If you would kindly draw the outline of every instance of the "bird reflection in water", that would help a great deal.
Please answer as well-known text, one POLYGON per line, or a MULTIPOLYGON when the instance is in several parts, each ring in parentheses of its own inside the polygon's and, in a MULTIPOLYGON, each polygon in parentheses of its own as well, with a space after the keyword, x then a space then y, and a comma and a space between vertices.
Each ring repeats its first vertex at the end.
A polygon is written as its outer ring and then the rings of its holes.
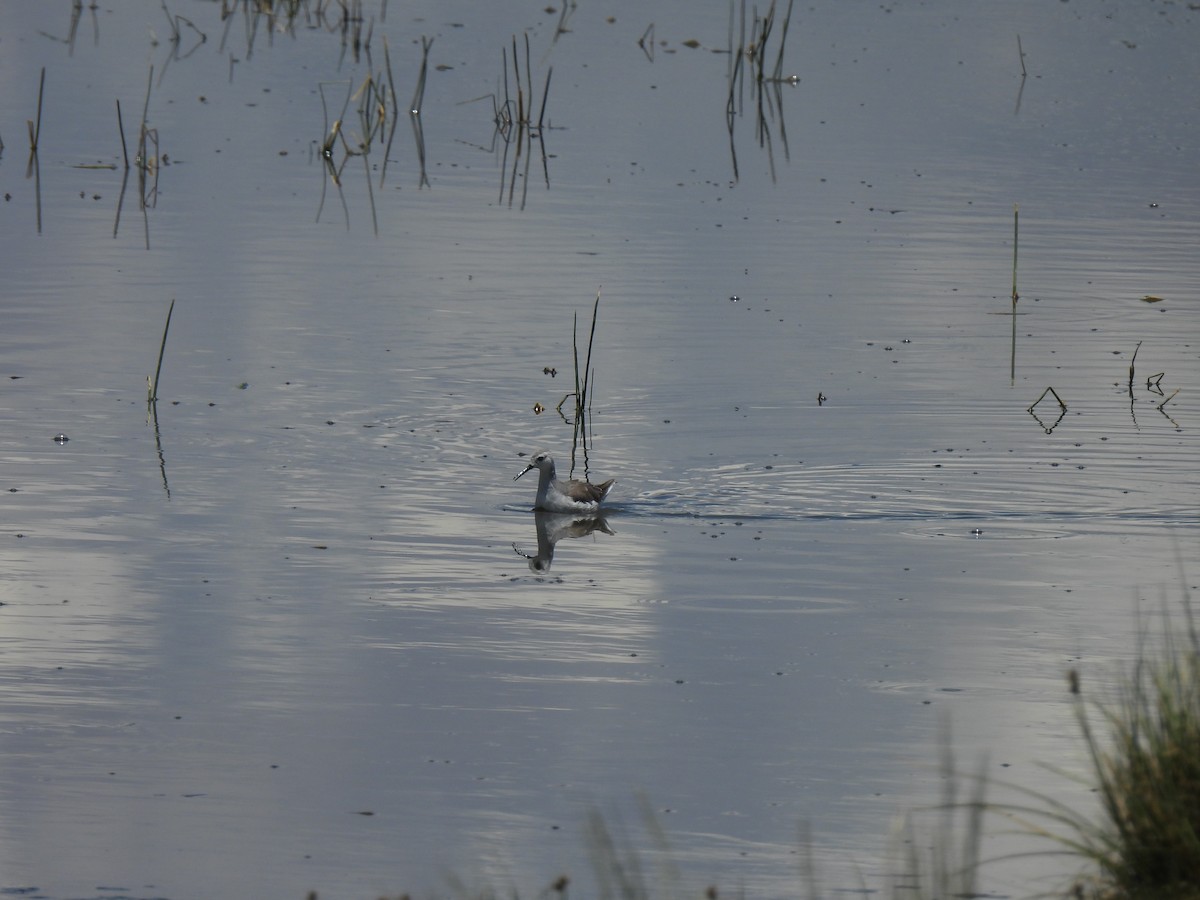
POLYGON ((527 560, 530 570, 536 573, 545 573, 551 568, 555 546, 560 540, 567 538, 573 539, 585 537, 597 531, 610 535, 615 535, 615 531, 610 528, 605 517, 601 515, 582 516, 577 514, 534 511, 537 541, 537 554, 524 553, 514 542, 513 548, 516 553, 527 560))

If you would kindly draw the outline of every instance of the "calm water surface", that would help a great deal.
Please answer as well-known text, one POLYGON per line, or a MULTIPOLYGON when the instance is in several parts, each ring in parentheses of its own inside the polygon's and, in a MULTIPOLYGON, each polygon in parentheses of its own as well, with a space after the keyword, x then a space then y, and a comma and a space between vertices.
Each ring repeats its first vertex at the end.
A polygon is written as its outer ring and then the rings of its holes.
MULTIPOLYGON (((1087 808, 1088 790, 1046 770, 1087 773, 1064 685, 1071 666, 1103 697, 1135 650, 1135 611, 1176 603, 1196 577, 1200 371, 1198 12, 1175 3, 807 4, 793 12, 778 89, 730 88, 730 8, 663 1, 632 11, 583 3, 561 13, 517 4, 368 4, 370 42, 358 48, 312 6, 291 21, 195 1, 171 5, 181 33, 152 1, 82 9, 73 33, 71 4, 0 6, 0 226, 3 230, 0 550, 0 889, 38 897, 363 897, 445 888, 448 878, 534 895, 562 873, 591 891, 586 817, 596 810, 654 867, 661 840, 643 826, 640 796, 664 830, 683 883, 770 897, 798 894, 805 823, 823 885, 884 888, 897 877, 885 851, 893 816, 937 801, 946 730, 961 765, 1087 808), (583 338, 599 291, 588 474, 619 479, 606 523, 589 531, 534 517, 520 454, 547 448, 569 469, 573 429, 553 409, 571 387, 573 316, 583 338), (505 143, 492 107, 515 34, 523 77, 527 33, 533 97, 551 80, 540 140, 505 143), (392 141, 349 157, 364 128, 352 96, 329 172, 320 152, 331 122, 368 76, 388 84, 385 37, 400 114, 392 141), (158 136, 156 180, 124 185, 116 100, 132 150, 153 66, 147 120, 158 136), (154 423, 144 401, 171 298, 175 302, 154 423), (46 69, 38 158, 27 176, 27 120, 36 118, 40 69, 46 69), (409 118, 425 37, 433 40, 419 119, 409 118), (1017 315, 1011 303, 1014 204, 1020 207, 1017 315)), ((1023 861, 985 868, 982 889, 1019 897, 1061 884, 1072 863, 1023 861)), ((995 834, 984 855, 1043 845, 995 834)))

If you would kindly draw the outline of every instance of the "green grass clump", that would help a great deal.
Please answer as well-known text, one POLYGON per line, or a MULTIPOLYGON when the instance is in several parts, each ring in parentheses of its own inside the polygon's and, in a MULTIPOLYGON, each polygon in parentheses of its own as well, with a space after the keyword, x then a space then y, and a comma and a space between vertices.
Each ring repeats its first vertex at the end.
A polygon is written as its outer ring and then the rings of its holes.
MULTIPOLYGON (((978 893, 984 813, 1001 815, 1017 822, 1024 833, 1044 838, 1055 848, 1016 856, 1063 855, 1075 864, 1086 863, 1091 871, 1046 896, 1086 900, 1200 900, 1200 641, 1186 589, 1183 605, 1186 627, 1181 629, 1164 610, 1161 647, 1149 653, 1142 627, 1135 664, 1120 680, 1114 700, 1085 699, 1078 670, 1068 673, 1074 710, 1091 766, 1087 779, 1098 797, 1099 811, 1082 812, 1034 790, 1010 784, 1001 785, 1027 798, 1025 803, 994 803, 984 798, 985 768, 967 779, 975 788, 965 797, 958 796, 963 777, 954 768, 948 736, 943 748, 943 797, 935 808, 940 817, 932 833, 915 827, 908 816, 893 839, 888 870, 877 889, 860 891, 896 900, 941 900, 987 896, 978 893)), ((669 841, 644 797, 641 810, 649 841, 635 841, 594 813, 588 821, 588 840, 596 882, 595 892, 581 895, 602 900, 672 900, 679 897, 722 897, 715 885, 690 888, 673 862, 669 841), (648 877, 642 849, 652 849, 655 871, 648 877)), ((819 885, 807 832, 804 828, 795 896, 808 900, 826 897, 819 885)), ((565 874, 530 897, 565 900, 572 883, 565 874)), ((460 884, 454 895, 469 900, 494 900, 506 892, 465 890, 460 884)), ((522 895, 510 889, 506 896, 518 900, 522 895)))
POLYGON ((1076 712, 1091 758, 1104 818, 1100 823, 1080 830, 1080 851, 1095 863, 1100 873, 1090 884, 1077 886, 1077 896, 1124 900, 1200 898, 1200 643, 1187 605, 1188 627, 1184 640, 1168 623, 1164 628, 1164 649, 1157 660, 1141 654, 1117 702, 1093 704, 1108 729, 1107 741, 1094 733, 1077 673, 1071 672, 1071 688, 1076 700, 1076 712))

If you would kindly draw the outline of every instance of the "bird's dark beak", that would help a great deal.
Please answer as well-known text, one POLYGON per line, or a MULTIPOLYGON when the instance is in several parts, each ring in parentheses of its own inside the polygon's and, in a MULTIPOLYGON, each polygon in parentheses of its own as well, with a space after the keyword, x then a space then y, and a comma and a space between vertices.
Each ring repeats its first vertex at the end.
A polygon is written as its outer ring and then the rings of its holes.
POLYGON ((514 482, 517 480, 530 470, 536 467, 530 464, 513 478, 514 482))

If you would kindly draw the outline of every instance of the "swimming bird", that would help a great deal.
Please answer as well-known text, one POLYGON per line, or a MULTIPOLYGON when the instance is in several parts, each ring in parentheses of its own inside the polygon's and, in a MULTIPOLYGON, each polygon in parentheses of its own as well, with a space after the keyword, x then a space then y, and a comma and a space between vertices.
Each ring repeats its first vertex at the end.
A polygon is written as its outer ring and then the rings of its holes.
POLYGON ((549 452, 541 451, 534 455, 526 467, 515 477, 515 481, 532 469, 539 470, 539 481, 534 509, 553 512, 594 513, 612 488, 615 478, 599 484, 576 480, 561 481, 556 479, 555 463, 549 452))

